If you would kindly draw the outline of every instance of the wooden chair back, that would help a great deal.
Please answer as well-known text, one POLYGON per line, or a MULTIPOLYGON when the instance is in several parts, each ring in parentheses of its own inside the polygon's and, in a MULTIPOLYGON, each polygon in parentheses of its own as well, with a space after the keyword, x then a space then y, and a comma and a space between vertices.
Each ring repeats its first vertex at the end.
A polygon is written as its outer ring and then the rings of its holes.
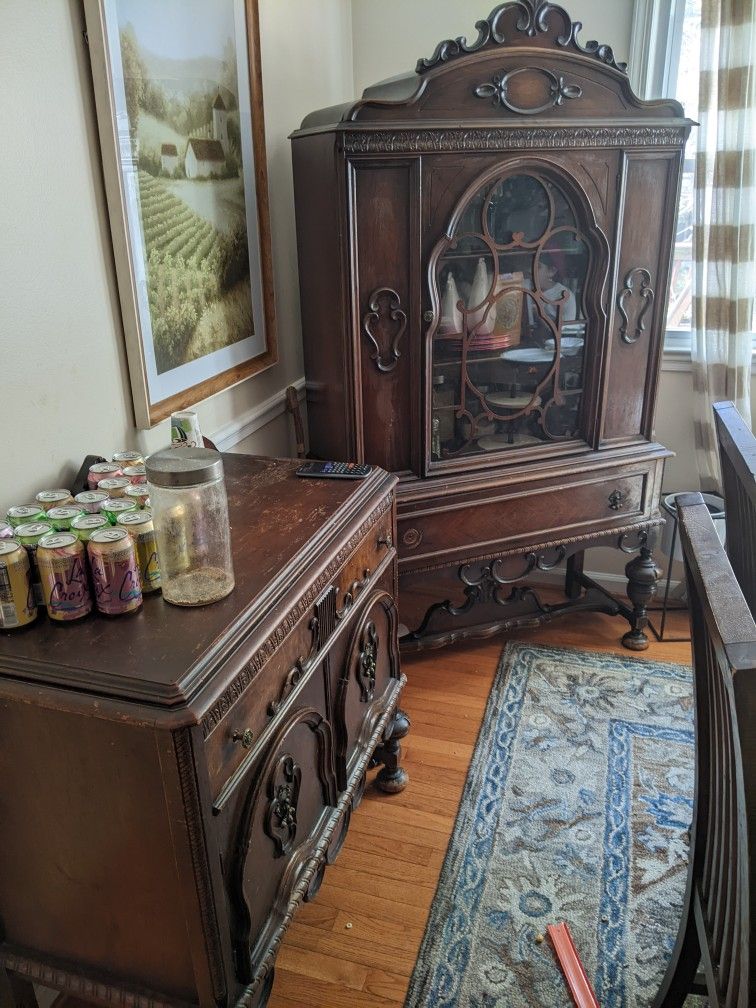
POLYGON ((733 569, 752 614, 756 613, 756 438, 731 402, 724 402, 713 405, 719 448, 726 516, 727 536, 726 548, 733 569))
POLYGON ((688 588, 695 686, 696 734, 696 785, 688 881, 683 916, 676 947, 654 1008, 678 1008, 690 992, 707 993, 711 1008, 753 1008, 756 1004, 756 945, 754 931, 756 916, 756 766, 756 626, 715 530, 713 522, 700 494, 684 494, 677 501, 688 588), (696 975, 700 961, 703 973, 696 975))

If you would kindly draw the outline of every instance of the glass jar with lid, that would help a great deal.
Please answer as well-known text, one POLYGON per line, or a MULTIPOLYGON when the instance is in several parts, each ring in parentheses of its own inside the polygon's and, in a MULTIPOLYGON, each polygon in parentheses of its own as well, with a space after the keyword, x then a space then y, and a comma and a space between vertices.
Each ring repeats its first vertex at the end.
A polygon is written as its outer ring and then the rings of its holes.
POLYGON ((177 448, 159 451, 146 459, 146 473, 158 550, 163 598, 170 603, 183 606, 199 606, 218 601, 228 595, 235 587, 231 552, 228 507, 222 456, 218 452, 203 448, 177 448))

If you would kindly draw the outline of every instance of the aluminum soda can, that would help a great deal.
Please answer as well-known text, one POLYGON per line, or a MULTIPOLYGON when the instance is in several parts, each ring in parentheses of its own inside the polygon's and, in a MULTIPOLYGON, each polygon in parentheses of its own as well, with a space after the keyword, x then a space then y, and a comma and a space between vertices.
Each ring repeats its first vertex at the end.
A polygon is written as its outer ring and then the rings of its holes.
POLYGON ((84 513, 80 506, 76 504, 52 508, 47 512, 47 520, 51 522, 56 531, 69 531, 71 526, 71 522, 77 517, 84 513))
POLYGON ((31 570, 27 550, 14 539, 3 539, 0 543, 0 629, 7 630, 14 629, 29 625, 37 618, 38 612, 31 581, 31 570))
POLYGON ((44 536, 54 533, 53 525, 46 521, 40 521, 17 526, 14 533, 15 539, 25 547, 29 559, 31 580, 35 602, 40 607, 44 605, 40 577, 36 559, 37 548, 40 541, 44 536))
POLYGON ((105 463, 94 463, 88 471, 88 485, 90 490, 96 490, 100 481, 107 478, 115 478, 122 475, 122 467, 117 463, 105 463))
POLYGON ((80 507, 82 511, 91 514, 98 514, 102 504, 109 496, 107 492, 99 490, 93 491, 85 491, 76 495, 74 499, 76 504, 80 507))
POLYGON ((170 420, 171 434, 171 447, 203 447, 203 439, 196 411, 188 410, 173 413, 170 420))
POLYGON ((114 453, 111 460, 122 467, 144 464, 144 456, 140 453, 134 450, 125 450, 114 453))
POLYGON ((108 494, 108 497, 113 499, 123 497, 125 489, 132 483, 125 475, 120 477, 102 479, 98 485, 98 489, 108 494))
POLYGON ((148 506, 149 498, 149 487, 145 484, 133 484, 125 489, 123 499, 128 500, 132 500, 136 503, 138 508, 143 508, 148 506))
POLYGON ((136 501, 126 498, 109 498, 103 502, 100 513, 107 518, 111 525, 115 525, 118 517, 121 513, 132 511, 137 509, 136 501))
POLYGON ((13 534, 13 528, 8 522, 4 522, 0 521, 0 540, 10 538, 12 538, 13 534))
POLYGON ((87 616, 92 611, 92 601, 89 588, 85 563, 85 548, 72 532, 61 532, 45 536, 40 540, 37 551, 37 560, 42 586, 43 599, 49 618, 57 622, 71 622, 87 616))
POLYGON ((133 511, 119 515, 117 522, 117 527, 125 527, 134 542, 138 561, 143 594, 159 591, 161 586, 157 544, 151 511, 133 511))
POLYGON ((137 485, 146 483, 146 468, 144 463, 125 467, 123 471, 124 478, 128 478, 131 483, 137 485))
POLYGON ((71 524, 71 532, 75 534, 80 541, 85 544, 88 542, 91 535, 96 530, 110 527, 110 522, 104 515, 98 514, 83 514, 73 520, 71 524))
POLYGON ((30 505, 16 506, 9 508, 7 513, 6 518, 10 525, 14 528, 20 525, 34 522, 45 521, 46 513, 38 504, 30 505))
POLYGON ((118 616, 137 611, 142 606, 142 592, 135 547, 132 539, 125 528, 107 528, 92 532, 87 548, 95 594, 95 603, 99 611, 110 616, 118 616))
POLYGON ((60 507, 74 504, 74 499, 69 490, 63 489, 54 489, 50 490, 44 490, 37 494, 35 498, 38 505, 46 512, 55 507, 60 507))

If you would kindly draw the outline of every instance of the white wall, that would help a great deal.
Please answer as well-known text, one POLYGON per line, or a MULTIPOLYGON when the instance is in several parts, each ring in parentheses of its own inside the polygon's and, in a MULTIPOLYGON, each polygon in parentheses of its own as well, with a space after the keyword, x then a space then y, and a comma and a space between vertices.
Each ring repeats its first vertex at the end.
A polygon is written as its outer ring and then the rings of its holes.
MULTIPOLYGON (((80 0, 3 0, 0 40, 0 78, 4 97, 0 107, 0 131, 8 140, 8 153, 3 162, 3 198, 0 202, 0 315, 2 462, 0 509, 25 501, 40 487, 66 485, 87 452, 107 453, 130 445, 149 452, 168 442, 167 421, 147 433, 135 431, 102 179, 93 99, 80 0)), ((353 95, 350 0, 260 0, 261 41, 280 363, 276 367, 199 405, 202 430, 211 437, 219 430, 230 436, 237 421, 252 427, 259 403, 266 403, 303 374, 289 135, 311 109, 345 100, 353 95)), ((256 451, 285 454, 292 451, 285 416, 238 445, 256 451)))
MULTIPOLYGON (((478 36, 473 24, 486 16, 495 5, 494 0, 352 0, 354 77, 356 93, 361 93, 364 87, 389 77, 413 70, 419 58, 431 56, 438 42, 463 35, 471 42, 478 36)), ((563 0, 564 5, 574 21, 581 20, 586 27, 578 38, 582 41, 597 39, 614 47, 620 59, 626 59, 629 46, 633 3, 629 0, 563 0)))

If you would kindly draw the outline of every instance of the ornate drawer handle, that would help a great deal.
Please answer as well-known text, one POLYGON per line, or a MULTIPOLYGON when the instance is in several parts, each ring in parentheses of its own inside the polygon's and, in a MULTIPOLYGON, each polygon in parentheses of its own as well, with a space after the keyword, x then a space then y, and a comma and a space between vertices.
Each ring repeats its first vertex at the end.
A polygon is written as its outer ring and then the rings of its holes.
POLYGON ((433 322, 434 316, 434 312, 431 310, 426 310, 423 314, 423 318, 424 322, 429 323, 433 322))
POLYGON ((242 748, 247 749, 252 748, 254 741, 254 733, 249 729, 247 729, 242 732, 234 732, 232 736, 232 741, 241 744, 242 748))
POLYGON ((651 285, 651 273, 645 267, 635 267, 626 274, 623 288, 618 296, 617 305, 622 320, 619 332, 622 340, 626 343, 631 345, 637 342, 645 331, 645 316, 654 304, 655 293, 651 285), (635 295, 640 301, 634 332, 629 333, 630 321, 626 306, 626 301, 635 295), (639 286, 636 290, 636 281, 639 281, 639 286))
POLYGON ((343 607, 336 612, 336 619, 341 621, 354 604, 359 594, 368 584, 372 573, 370 569, 364 569, 363 579, 352 582, 347 592, 344 594, 343 607))
POLYGON ((626 497, 624 493, 619 490, 615 490, 608 498, 608 502, 610 509, 617 511, 621 510, 626 497))
POLYGON ((370 297, 368 310, 363 319, 363 331, 372 348, 370 356, 379 372, 386 373, 393 371, 401 355, 399 347, 407 327, 407 315, 401 307, 400 295, 390 287, 382 287, 375 290, 370 297), (398 326, 388 353, 385 357, 381 354, 381 349, 372 326, 380 322, 382 317, 385 324, 388 320, 398 326))
POLYGON ((384 546, 388 549, 391 549, 393 546, 393 538, 391 533, 387 533, 386 535, 379 535, 377 542, 377 547, 384 546))

